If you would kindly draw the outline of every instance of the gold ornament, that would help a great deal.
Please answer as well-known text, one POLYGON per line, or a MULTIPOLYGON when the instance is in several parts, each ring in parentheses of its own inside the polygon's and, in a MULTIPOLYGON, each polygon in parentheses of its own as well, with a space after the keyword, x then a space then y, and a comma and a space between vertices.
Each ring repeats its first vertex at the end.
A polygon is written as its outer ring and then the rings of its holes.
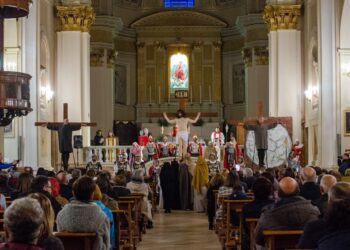
POLYGON ((73 5, 71 6, 57 6, 57 16, 59 20, 60 31, 74 31, 89 32, 91 26, 95 20, 95 13, 92 7, 91 6, 81 5, 73 5))
POLYGON ((269 31, 275 31, 281 29, 298 29, 298 24, 300 19, 301 13, 301 5, 267 5, 265 8, 263 18, 267 24, 268 26, 269 31))

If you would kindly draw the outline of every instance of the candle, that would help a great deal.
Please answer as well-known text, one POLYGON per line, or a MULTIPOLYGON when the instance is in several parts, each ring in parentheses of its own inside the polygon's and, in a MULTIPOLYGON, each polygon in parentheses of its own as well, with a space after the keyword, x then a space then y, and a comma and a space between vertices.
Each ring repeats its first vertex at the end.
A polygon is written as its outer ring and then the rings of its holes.
POLYGON ((200 84, 200 105, 202 102, 202 86, 200 84))
POLYGON ((151 103, 151 93, 152 89, 150 85, 149 90, 149 103, 151 103))
POLYGON ((161 96, 161 90, 159 85, 158 88, 158 104, 160 104, 161 100, 160 101, 161 97, 160 94, 161 96))
POLYGON ((162 124, 161 129, 161 135, 165 134, 164 133, 164 126, 162 124))
POLYGON ((210 105, 212 101, 211 94, 211 86, 209 86, 209 99, 210 105))

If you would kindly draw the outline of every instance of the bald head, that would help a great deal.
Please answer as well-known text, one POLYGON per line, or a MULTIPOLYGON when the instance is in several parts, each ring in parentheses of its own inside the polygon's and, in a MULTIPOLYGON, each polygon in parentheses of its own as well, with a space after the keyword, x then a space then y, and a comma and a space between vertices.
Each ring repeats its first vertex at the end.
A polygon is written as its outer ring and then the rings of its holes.
POLYGON ((285 177, 279 181, 279 189, 278 194, 279 192, 279 197, 283 198, 284 197, 289 197, 294 196, 299 194, 299 186, 296 180, 290 177, 285 177))
POLYGON ((313 168, 309 167, 304 167, 302 173, 302 177, 303 183, 310 182, 316 182, 317 177, 316 172, 313 168))
POLYGON ((332 175, 324 175, 321 180, 320 184, 321 188, 321 192, 322 194, 327 193, 330 189, 332 187, 337 183, 337 179, 332 175))
POLYGON ((350 183, 344 182, 341 182, 337 183, 333 186, 330 189, 328 193, 330 203, 332 201, 347 199, 350 199, 350 183))

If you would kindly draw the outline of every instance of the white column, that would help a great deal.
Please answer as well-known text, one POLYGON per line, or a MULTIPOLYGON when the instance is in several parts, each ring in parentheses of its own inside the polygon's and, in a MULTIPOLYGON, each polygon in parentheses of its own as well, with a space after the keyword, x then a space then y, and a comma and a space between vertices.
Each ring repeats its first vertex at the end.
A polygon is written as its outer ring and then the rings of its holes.
POLYGON ((30 100, 33 111, 23 118, 22 129, 21 133, 22 137, 21 145, 22 149, 22 164, 25 166, 30 166, 36 169, 38 164, 38 129, 34 125, 38 118, 37 107, 37 99, 38 91, 37 87, 39 66, 38 63, 38 51, 40 47, 39 40, 39 22, 40 24, 39 6, 38 1, 33 1, 33 4, 30 10, 28 18, 23 18, 23 28, 22 32, 23 36, 23 47, 22 51, 23 61, 23 72, 30 74, 33 78, 30 81, 30 100))
MULTIPOLYGON (((73 5, 71 6, 58 6, 58 15, 60 18, 61 31, 57 32, 57 73, 56 96, 56 120, 62 121, 63 117, 63 103, 68 103, 68 117, 71 122, 90 122, 90 34, 88 33, 90 26, 94 19, 94 13, 90 6, 86 5, 73 5), (79 21, 78 15, 83 21, 71 24, 71 20, 79 21)), ((90 127, 85 127, 80 131, 74 134, 83 134, 83 145, 86 146, 90 145, 90 127)))
POLYGON ((301 108, 302 93, 301 89, 302 83, 301 70, 302 72, 301 55, 301 36, 300 32, 297 28, 297 23, 293 20, 298 20, 300 13, 300 7, 280 5, 274 5, 265 7, 265 19, 270 26, 269 41, 269 51, 270 55, 269 70, 270 75, 269 82, 269 110, 270 116, 291 116, 293 119, 293 139, 297 138, 302 139, 301 128, 301 108), (270 20, 274 20, 273 24, 270 20))
POLYGON ((336 128, 337 124, 336 113, 336 72, 335 67, 336 63, 335 56, 336 50, 335 39, 336 35, 335 24, 335 0, 320 0, 320 70, 320 118, 321 122, 320 131, 320 165, 324 168, 329 168, 337 165, 337 153, 336 128))

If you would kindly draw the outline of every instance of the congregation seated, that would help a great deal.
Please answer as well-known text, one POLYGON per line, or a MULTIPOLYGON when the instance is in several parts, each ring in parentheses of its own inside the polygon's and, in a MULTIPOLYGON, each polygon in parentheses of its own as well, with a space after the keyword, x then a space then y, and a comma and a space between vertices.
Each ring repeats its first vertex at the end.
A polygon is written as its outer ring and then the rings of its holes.
POLYGON ((71 174, 71 178, 68 183, 68 185, 71 189, 73 187, 73 183, 78 179, 81 177, 81 170, 79 169, 73 169, 71 174))
POLYGON ((218 190, 223 184, 224 183, 224 179, 223 175, 219 174, 217 174, 213 176, 209 183, 207 194, 207 212, 208 216, 209 230, 213 230, 214 226, 214 220, 216 208, 215 205, 216 205, 215 198, 214 190, 218 190))
POLYGON ((40 237, 42 225, 44 221, 44 213, 38 201, 34 199, 25 197, 27 198, 21 198, 14 201, 12 203, 6 210, 4 216, 4 227, 6 239, 6 243, 0 244, 0 250, 16 250, 21 249, 40 250, 44 250, 36 245, 40 237))
POLYGON ((252 169, 247 167, 248 168, 243 169, 243 181, 246 183, 248 191, 249 190, 251 190, 254 182, 256 181, 257 177, 253 175, 253 171, 252 169))
POLYGON ((49 199, 44 195, 39 193, 33 193, 27 196, 38 201, 43 211, 45 216, 44 217, 43 226, 41 232, 40 237, 37 244, 40 247, 47 250, 64 250, 64 247, 62 241, 58 238, 53 235, 54 224, 55 222, 55 217, 54 212, 49 199))
POLYGON ((321 241, 323 245, 323 249, 350 249, 350 246, 344 247, 340 247, 341 242, 349 244, 348 238, 350 239, 349 229, 350 221, 349 222, 350 205, 349 201, 350 197, 350 183, 340 182, 330 188, 328 195, 329 197, 327 211, 325 217, 308 223, 305 225, 303 234, 299 240, 298 246, 299 248, 312 249, 316 248, 320 249, 321 241), (345 238, 343 232, 348 235, 345 238), (332 246, 328 243, 332 242, 332 246), (330 248, 325 248, 326 245, 330 248))
POLYGON ((346 170, 349 169, 350 169, 350 157, 348 153, 344 153, 342 156, 342 158, 340 162, 339 163, 339 171, 343 177, 344 175, 345 177, 346 170))
POLYGON ((110 242, 112 247, 116 246, 115 245, 115 235, 114 220, 112 212, 113 209, 111 209, 104 204, 102 200, 103 198, 102 192, 101 191, 98 185, 96 185, 95 188, 93 200, 97 206, 99 206, 110 222, 110 242))
POLYGON ((73 187, 69 186, 69 182, 67 173, 65 171, 61 171, 57 173, 56 178, 59 183, 60 188, 59 189, 59 194, 63 197, 69 201, 73 196, 72 189, 72 188, 73 187))
POLYGON ((110 250, 110 222, 101 209, 93 202, 93 198, 96 186, 93 180, 87 176, 83 176, 74 182, 73 187, 73 191, 74 197, 69 204, 65 205, 58 215, 56 220, 58 232, 93 232, 97 234, 96 240, 93 245, 93 250, 110 250))
POLYGON ((153 224, 152 219, 153 221, 152 214, 152 206, 148 199, 148 197, 151 193, 150 187, 144 181, 144 174, 143 176, 144 171, 142 169, 138 169, 137 171, 136 169, 132 175, 131 180, 126 186, 130 191, 132 193, 140 193, 144 195, 141 205, 141 211, 143 215, 147 218, 149 227, 152 227, 153 224))
POLYGON ((299 186, 296 180, 290 177, 284 177, 279 183, 279 188, 278 193, 280 200, 275 203, 265 210, 262 214, 258 221, 256 229, 256 241, 257 245, 264 246, 264 240, 263 231, 265 230, 284 229, 289 230, 302 229, 306 223, 317 219, 320 213, 317 207, 313 206, 310 201, 305 199, 299 195, 299 186))
POLYGON ((34 178, 32 182, 31 187, 30 193, 41 193, 45 195, 50 201, 56 216, 57 216, 58 212, 62 209, 62 207, 56 200, 52 195, 52 187, 51 182, 50 182, 48 177, 39 175, 34 178))
POLYGON ((118 199, 118 197, 117 193, 114 192, 112 186, 110 173, 104 171, 99 173, 96 179, 96 183, 99 185, 100 182, 101 184, 100 188, 102 188, 101 191, 105 194, 114 199, 118 199), (102 186, 102 182, 103 184, 103 189, 102 186))
POLYGON ((337 182, 336 178, 334 176, 330 175, 323 175, 320 182, 320 188, 321 196, 320 198, 313 201, 312 202, 313 205, 317 206, 320 211, 321 215, 321 217, 323 216, 326 210, 328 201, 328 192, 332 186, 334 186, 337 182))
POLYGON ((33 176, 27 173, 21 173, 18 178, 17 180, 16 187, 11 193, 10 196, 12 200, 19 198, 25 197, 30 192, 33 179, 33 176))
POLYGON ((116 175, 114 178, 114 186, 112 186, 113 191, 119 196, 117 197, 126 196, 127 196, 131 194, 131 192, 127 187, 126 189, 127 180, 126 182, 126 177, 123 175, 116 175))
POLYGON ((11 192, 13 191, 12 188, 9 187, 8 182, 8 174, 6 172, 2 171, 0 171, 0 193, 5 196, 10 196, 11 192))
POLYGON ((317 182, 317 178, 316 171, 311 167, 304 167, 302 171, 301 176, 302 182, 303 184, 300 189, 300 195, 306 199, 309 200, 315 200, 320 198, 321 197, 320 186, 315 182, 317 182))
POLYGON ((264 208, 265 207, 274 203, 273 194, 273 184, 267 178, 263 177, 259 177, 253 184, 252 189, 254 196, 254 200, 251 202, 244 205, 242 212, 242 217, 244 228, 245 233, 243 238, 242 249, 249 249, 249 245, 250 240, 249 235, 249 231, 248 227, 245 222, 245 218, 259 218, 264 208))
MULTIPOLYGON (((227 176, 225 180, 224 185, 219 188, 218 193, 218 203, 221 198, 227 198, 233 193, 234 189, 235 186, 239 186, 240 184, 239 178, 236 177, 239 177, 232 172, 230 172, 227 176)), ((216 219, 221 219, 222 217, 222 213, 223 207, 222 209, 222 204, 218 204, 219 206, 219 207, 216 212, 216 219)))
MULTIPOLYGON (((97 186, 98 186, 101 193, 101 200, 100 198, 101 203, 109 209, 113 210, 117 210, 118 208, 118 203, 115 199, 115 198, 110 197, 109 194, 113 192, 114 193, 111 186, 107 179, 104 178, 99 175, 99 176, 96 181, 97 186)), ((116 195, 114 195, 114 197, 119 197, 116 195)))
POLYGON ((52 177, 49 177, 49 180, 51 184, 51 194, 52 196, 61 206, 62 207, 68 203, 68 200, 60 195, 60 186, 56 178, 52 177))

